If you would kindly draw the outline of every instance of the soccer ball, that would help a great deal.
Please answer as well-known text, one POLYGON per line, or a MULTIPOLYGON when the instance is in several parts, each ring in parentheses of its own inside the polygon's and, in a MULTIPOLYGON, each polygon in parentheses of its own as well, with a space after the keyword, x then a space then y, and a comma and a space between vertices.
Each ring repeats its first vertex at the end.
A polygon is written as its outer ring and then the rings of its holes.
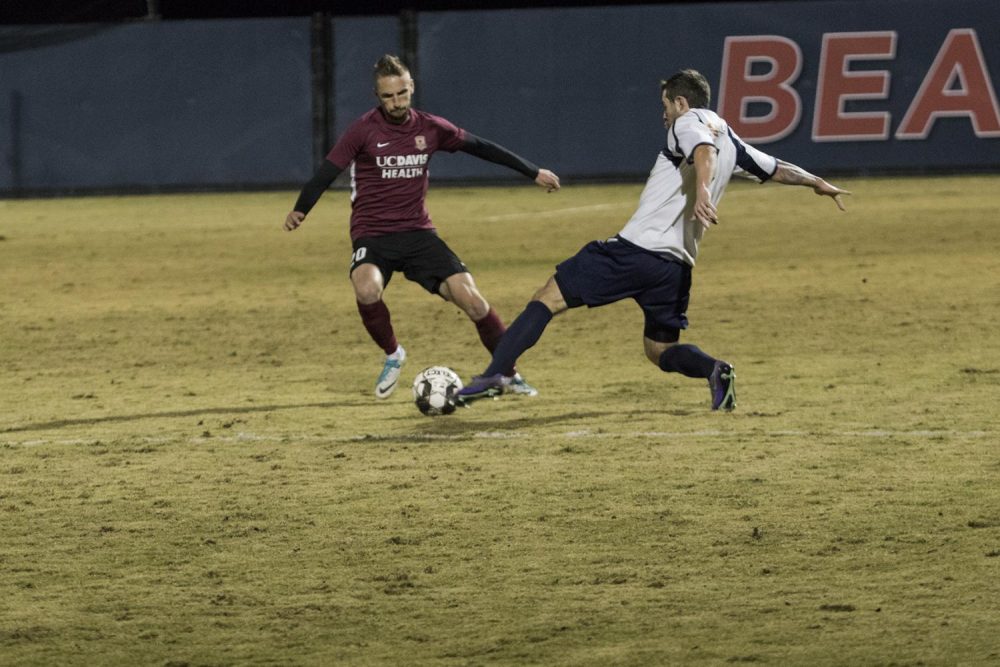
POLYGON ((425 369, 418 373, 413 383, 413 395, 416 406, 424 414, 430 416, 446 415, 454 412, 457 407, 457 393, 463 386, 461 379, 456 373, 447 367, 439 366, 433 366, 425 369))

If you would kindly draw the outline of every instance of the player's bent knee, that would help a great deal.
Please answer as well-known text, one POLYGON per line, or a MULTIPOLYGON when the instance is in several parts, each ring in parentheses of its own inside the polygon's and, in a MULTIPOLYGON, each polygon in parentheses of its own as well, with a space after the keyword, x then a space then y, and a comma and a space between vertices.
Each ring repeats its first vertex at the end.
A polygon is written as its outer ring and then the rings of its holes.
POLYGON ((375 303, 381 299, 384 288, 384 282, 381 274, 378 268, 372 264, 362 264, 354 269, 350 274, 350 278, 355 294, 357 301, 366 304, 375 303))
POLYGON ((644 337, 643 343, 645 355, 649 361, 658 367, 660 358, 665 351, 676 344, 676 342, 660 342, 644 337))
POLYGON ((383 291, 382 286, 378 282, 372 281, 352 281, 357 302, 365 304, 375 303, 381 299, 383 291))
POLYGON ((564 297, 554 276, 551 276, 543 287, 536 291, 532 298, 533 301, 539 301, 544 305, 555 315, 559 314, 567 309, 568 305, 564 297))

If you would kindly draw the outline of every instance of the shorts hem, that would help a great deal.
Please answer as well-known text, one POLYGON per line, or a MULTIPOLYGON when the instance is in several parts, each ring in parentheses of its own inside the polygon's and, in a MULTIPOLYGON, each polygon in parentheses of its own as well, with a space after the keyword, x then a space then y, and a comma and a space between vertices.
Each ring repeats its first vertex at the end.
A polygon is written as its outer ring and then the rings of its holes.
POLYGON ((554 279, 567 306, 570 309, 583 306, 585 303, 580 297, 570 294, 569 294, 563 281, 557 271, 554 275, 554 279))

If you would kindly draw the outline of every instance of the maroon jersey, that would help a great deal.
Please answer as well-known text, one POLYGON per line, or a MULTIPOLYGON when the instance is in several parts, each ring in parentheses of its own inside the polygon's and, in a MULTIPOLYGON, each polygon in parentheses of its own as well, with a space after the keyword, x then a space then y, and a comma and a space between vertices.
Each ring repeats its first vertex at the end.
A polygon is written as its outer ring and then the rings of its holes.
POLYGON ((445 119, 431 114, 411 109, 407 121, 399 125, 388 122, 378 107, 362 116, 351 125, 327 155, 327 160, 342 170, 351 165, 351 193, 352 209, 350 233, 352 239, 406 231, 434 229, 425 204, 428 182, 428 167, 432 154, 439 150, 454 152, 462 147, 466 133, 445 119))

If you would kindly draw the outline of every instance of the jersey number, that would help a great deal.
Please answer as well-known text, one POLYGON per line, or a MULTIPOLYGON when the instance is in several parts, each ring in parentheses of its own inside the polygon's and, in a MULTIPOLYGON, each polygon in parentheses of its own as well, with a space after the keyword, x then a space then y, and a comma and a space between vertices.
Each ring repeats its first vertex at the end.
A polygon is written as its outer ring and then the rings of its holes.
POLYGON ((354 251, 351 261, 352 265, 356 264, 365 258, 367 251, 367 247, 361 247, 354 251))

